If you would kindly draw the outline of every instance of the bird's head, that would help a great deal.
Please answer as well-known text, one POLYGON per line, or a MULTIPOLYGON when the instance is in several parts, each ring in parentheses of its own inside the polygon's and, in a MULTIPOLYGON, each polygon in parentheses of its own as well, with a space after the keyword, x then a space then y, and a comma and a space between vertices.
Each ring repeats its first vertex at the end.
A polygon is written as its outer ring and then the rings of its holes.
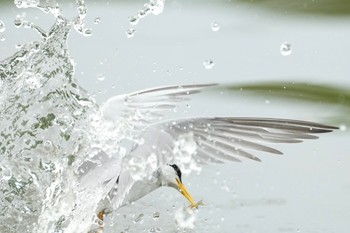
POLYGON ((199 206, 198 205, 194 200, 182 182, 182 174, 180 168, 175 164, 165 164, 167 165, 163 167, 161 174, 162 172, 162 185, 165 186, 172 187, 178 190, 182 195, 186 197, 186 198, 190 203, 192 208, 196 208, 199 206))

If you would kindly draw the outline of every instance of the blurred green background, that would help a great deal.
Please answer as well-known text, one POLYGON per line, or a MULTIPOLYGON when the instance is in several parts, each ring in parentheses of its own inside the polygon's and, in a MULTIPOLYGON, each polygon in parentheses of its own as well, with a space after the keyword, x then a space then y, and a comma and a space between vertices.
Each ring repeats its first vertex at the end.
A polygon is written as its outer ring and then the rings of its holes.
POLYGON ((296 103, 301 102, 305 104, 320 105, 331 107, 334 109, 333 116, 326 120, 326 123, 337 125, 350 125, 350 88, 334 86, 323 84, 316 84, 297 82, 278 82, 274 81, 270 82, 266 81, 267 82, 259 82, 240 84, 228 84, 218 88, 222 90, 227 90, 234 94, 239 94, 241 97, 246 96, 269 99, 275 99, 281 101, 295 102, 296 103))

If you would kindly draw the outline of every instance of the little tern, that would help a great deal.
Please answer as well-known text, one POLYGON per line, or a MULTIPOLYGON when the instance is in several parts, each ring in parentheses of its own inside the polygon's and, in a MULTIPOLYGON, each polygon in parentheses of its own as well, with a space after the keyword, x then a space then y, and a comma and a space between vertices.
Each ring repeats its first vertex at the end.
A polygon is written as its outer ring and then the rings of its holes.
POLYGON ((282 152, 265 144, 272 143, 298 143, 305 139, 314 139, 318 138, 315 134, 330 132, 338 128, 331 126, 312 122, 288 119, 241 117, 198 117, 166 120, 163 118, 167 111, 173 110, 183 103, 189 100, 190 96, 216 84, 208 84, 204 85, 196 84, 156 88, 113 97, 106 101, 101 108, 104 121, 121 129, 123 133, 129 133, 133 135, 133 139, 139 139, 130 142, 130 150, 122 156, 104 156, 101 160, 101 165, 88 171, 82 178, 82 183, 92 179, 106 186, 105 198, 98 205, 96 213, 102 221, 105 214, 109 213, 129 203, 136 201, 159 187, 164 186, 175 188, 189 201, 192 208, 197 208, 200 203, 196 203, 182 182, 182 170, 184 155, 199 166, 211 163, 223 163, 227 161, 240 161, 240 157, 260 161, 260 159, 254 154, 259 151, 274 154, 282 154, 282 152), (187 150, 182 151, 181 143, 187 143, 187 150))

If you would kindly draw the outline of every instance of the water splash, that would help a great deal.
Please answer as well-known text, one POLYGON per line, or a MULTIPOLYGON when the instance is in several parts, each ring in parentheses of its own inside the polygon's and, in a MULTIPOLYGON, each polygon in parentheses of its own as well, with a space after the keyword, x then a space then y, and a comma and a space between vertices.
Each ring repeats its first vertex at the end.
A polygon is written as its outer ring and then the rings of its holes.
POLYGON ((130 24, 135 25, 137 25, 141 19, 145 17, 151 13, 154 15, 158 15, 162 13, 164 9, 165 0, 150 0, 150 2, 145 4, 144 3, 144 8, 138 11, 137 14, 134 15, 129 18, 129 20, 130 24))
POLYGON ((3 83, 1 95, 0 112, 2 116, 0 129, 2 139, 0 143, 2 162, 2 166, 12 168, 11 178, 6 182, 2 179, 0 191, 4 198, 0 208, 4 211, 0 214, 1 228, 8 232, 46 232, 59 226, 57 220, 69 214, 67 212, 74 208, 73 194, 70 188, 74 186, 73 171, 68 162, 68 156, 73 155, 80 157, 84 149, 79 146, 79 142, 87 141, 87 136, 82 131, 78 131, 79 125, 84 124, 82 119, 76 119, 70 112, 81 107, 86 114, 93 105, 86 94, 78 87, 73 77, 74 67, 69 57, 65 43, 70 27, 69 22, 63 21, 56 24, 42 41, 25 44, 16 54, 0 63, 0 77, 3 83), (62 204, 67 208, 65 212, 56 203, 60 200, 63 193, 67 198, 62 204), (48 150, 47 140, 51 142, 52 150, 48 150), (76 137, 76 143, 68 139, 76 137), (17 220, 15 216, 21 216, 21 222, 17 220), (60 208, 55 215, 55 207, 60 208), (43 222, 44 226, 36 222, 43 222))
POLYGON ((175 221, 177 225, 181 228, 186 229, 192 229, 195 227, 196 215, 196 210, 186 207, 182 207, 178 209, 177 209, 175 213, 175 221))
MULTIPOLYGON (((0 63, 0 138, 0 154, 1 158, 0 173, 0 228, 3 233, 23 232, 40 233, 44 232, 85 233, 99 226, 99 221, 96 217, 96 211, 101 200, 105 197, 117 180, 110 180, 109 184, 102 183, 120 164, 116 166, 120 160, 115 160, 115 155, 121 158, 127 153, 127 148, 117 143, 126 138, 133 139, 130 135, 126 134, 122 124, 118 126, 110 122, 105 122, 100 111, 93 98, 80 87, 74 76, 74 63, 68 53, 67 38, 72 28, 84 36, 91 36, 92 30, 85 27, 85 18, 88 11, 84 0, 77 0, 78 16, 70 20, 65 18, 57 1, 53 0, 15 0, 15 5, 19 8, 36 8, 55 17, 55 22, 49 32, 24 19, 23 15, 18 15, 14 22, 15 26, 28 28, 37 31, 41 40, 20 45, 16 53, 0 63), (107 164, 114 169, 100 169, 107 164)), ((157 15, 163 11, 164 1, 154 1, 145 5, 145 14, 151 13, 157 15)), ((135 168, 135 179, 140 178, 140 161, 132 161, 135 168)), ((151 154, 145 162, 156 167, 156 156, 151 154)), ((135 143, 142 143, 142 139, 138 139, 135 143)))
POLYGON ((193 132, 192 132, 180 135, 174 143, 174 148, 172 152, 174 154, 174 158, 176 158, 175 164, 178 164, 183 174, 189 174, 193 171, 199 172, 201 171, 201 167, 197 163, 192 157, 196 154, 197 149, 197 145, 194 138, 193 132))
POLYGON ((97 186, 92 187, 84 186, 79 183, 82 176, 80 168, 88 160, 92 163, 96 163, 97 159, 92 155, 101 155, 101 149, 105 139, 95 139, 102 135, 96 133, 99 121, 99 110, 93 99, 79 86, 74 77, 74 64, 68 53, 67 44, 67 38, 72 27, 79 32, 83 32, 83 21, 85 16, 84 1, 78 1, 79 9, 79 15, 76 19, 70 20, 64 19, 56 1, 24 1, 15 1, 16 6, 21 8, 34 7, 51 14, 56 18, 56 22, 48 32, 18 16, 14 22, 17 27, 23 26, 34 29, 41 36, 41 40, 22 45, 19 51, 0 63, 0 113, 1 117, 0 132, 1 139, 0 144, 1 157, 0 176, 0 229, 4 232, 87 232, 93 222, 94 211, 98 202, 104 194, 103 186, 97 186))

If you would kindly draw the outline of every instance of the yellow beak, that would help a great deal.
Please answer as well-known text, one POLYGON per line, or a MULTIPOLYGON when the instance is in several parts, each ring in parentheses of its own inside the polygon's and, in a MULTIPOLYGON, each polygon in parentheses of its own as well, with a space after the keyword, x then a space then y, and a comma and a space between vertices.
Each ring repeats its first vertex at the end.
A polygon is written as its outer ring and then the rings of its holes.
POLYGON ((189 201, 191 205, 189 205, 193 208, 198 208, 198 204, 197 204, 189 193, 185 186, 183 184, 179 179, 176 179, 180 193, 185 196, 188 201, 189 201))

